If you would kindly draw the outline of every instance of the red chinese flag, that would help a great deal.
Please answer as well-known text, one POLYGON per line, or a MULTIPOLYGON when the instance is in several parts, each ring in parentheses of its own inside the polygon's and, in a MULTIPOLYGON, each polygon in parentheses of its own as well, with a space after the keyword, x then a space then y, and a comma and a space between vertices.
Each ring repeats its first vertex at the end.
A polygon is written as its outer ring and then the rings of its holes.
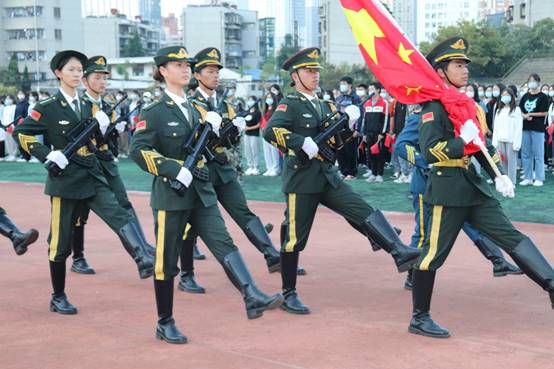
MULTIPOLYGON (((456 88, 447 86, 423 56, 403 33, 379 0, 340 0, 347 19, 366 63, 376 77, 390 94, 403 104, 416 104, 432 100, 440 100, 454 125, 455 131, 458 137, 460 128, 468 119, 472 119, 479 128, 479 123, 476 116, 475 101, 460 93, 456 88)), ((464 150, 465 154, 471 154, 480 150, 479 146, 472 143, 465 145, 464 150)), ((481 132, 481 141, 486 142, 481 132)))

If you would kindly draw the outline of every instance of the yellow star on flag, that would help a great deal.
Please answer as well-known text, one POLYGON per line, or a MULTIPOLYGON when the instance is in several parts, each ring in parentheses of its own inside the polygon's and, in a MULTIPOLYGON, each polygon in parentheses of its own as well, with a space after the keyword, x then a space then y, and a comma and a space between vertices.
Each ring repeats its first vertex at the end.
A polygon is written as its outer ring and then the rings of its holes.
POLYGON ((421 86, 413 87, 405 86, 406 90, 406 96, 408 96, 412 93, 414 93, 419 94, 423 86, 419 85, 421 86))
POLYGON ((378 60, 375 45, 375 38, 384 38, 385 36, 383 32, 373 18, 368 13, 366 9, 362 9, 357 12, 349 9, 344 8, 345 14, 352 28, 352 31, 358 43, 362 45, 362 46, 375 64, 378 64, 378 60))
POLYGON ((403 61, 411 65, 412 63, 410 56, 414 51, 415 50, 410 49, 406 49, 402 42, 401 41, 398 50, 398 54, 403 61))

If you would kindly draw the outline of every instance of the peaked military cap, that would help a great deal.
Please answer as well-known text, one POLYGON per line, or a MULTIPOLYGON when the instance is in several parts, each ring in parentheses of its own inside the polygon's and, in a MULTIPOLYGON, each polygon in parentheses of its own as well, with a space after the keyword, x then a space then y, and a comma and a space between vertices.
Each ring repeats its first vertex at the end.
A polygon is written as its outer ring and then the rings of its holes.
POLYGON ((84 75, 86 76, 92 73, 102 73, 109 74, 109 70, 107 68, 107 62, 105 57, 100 55, 96 56, 94 56, 88 59, 84 66, 84 75))
POLYGON ((221 63, 221 54, 219 50, 213 47, 209 47, 202 50, 197 53, 194 57, 196 60, 194 68, 197 73, 202 67, 209 65, 215 65, 220 69, 224 67, 221 63))
POLYGON ((84 54, 74 50, 66 50, 58 52, 53 58, 52 58, 50 63, 50 67, 53 73, 56 69, 59 69, 62 61, 68 58, 74 57, 78 59, 82 65, 84 67, 87 61, 87 57, 84 54))
POLYGON ((157 67, 168 62, 173 61, 185 61, 190 63, 194 63, 196 59, 191 58, 184 46, 171 46, 160 49, 154 57, 154 60, 157 67))
POLYGON ((316 47, 309 47, 311 48, 306 48, 299 51, 290 57, 283 63, 282 68, 287 71, 292 72, 300 68, 321 68, 320 59, 320 49, 316 47))
POLYGON ((468 63, 472 61, 470 59, 467 55, 468 47, 469 47, 468 42, 464 38, 458 37, 453 37, 455 38, 450 38, 441 42, 432 49, 428 54, 426 58, 434 69, 440 62, 447 62, 453 60, 464 60, 468 62, 468 63))

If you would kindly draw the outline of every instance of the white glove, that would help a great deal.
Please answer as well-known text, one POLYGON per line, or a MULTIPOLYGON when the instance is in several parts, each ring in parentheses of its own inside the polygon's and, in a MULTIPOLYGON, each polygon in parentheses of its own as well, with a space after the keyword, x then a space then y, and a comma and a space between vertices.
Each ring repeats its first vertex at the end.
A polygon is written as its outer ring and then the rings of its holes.
POLYGON ((116 130, 120 133, 124 132, 127 122, 125 121, 124 121, 117 123, 115 126, 116 130))
POLYGON ((479 130, 478 128, 472 119, 468 119, 462 126, 460 130, 460 136, 466 144, 471 142, 472 141, 477 138, 479 138, 479 130))
POLYGON ((507 175, 501 175, 500 177, 496 177, 495 180, 495 185, 496 191, 497 191, 503 195, 503 197, 514 198, 515 196, 513 183, 507 175))
POLYGON ((354 127, 360 116, 360 109, 355 105, 350 105, 345 108, 345 112, 348 116, 349 120, 349 127, 352 132, 354 128, 354 127))
POLYGON ((235 117, 232 122, 234 126, 238 127, 239 133, 245 130, 246 124, 246 120, 242 117, 235 117))
POLYGON ((109 117, 102 110, 98 110, 100 111, 97 111, 94 117, 98 122, 99 124, 99 128, 103 136, 105 134, 107 129, 111 122, 109 117))
POLYGON ((313 140, 311 137, 306 137, 302 146, 302 150, 306 153, 309 158, 310 159, 311 159, 316 156, 319 151, 319 149, 317 145, 313 140))
POLYGON ((222 121, 222 117, 217 113, 212 111, 208 111, 205 117, 205 122, 209 123, 212 127, 213 132, 219 137, 219 132, 221 125, 222 121))
POLYGON ((9 121, 3 122, 5 121, 0 121, 0 122, 2 125, 3 126, 7 126, 10 122, 9 121))
POLYGON ((188 188, 190 185, 193 179, 193 177, 190 171, 186 168, 182 167, 179 172, 176 178, 176 179, 188 188))
POLYGON ((53 162, 62 170, 66 168, 69 163, 68 160, 64 154, 59 150, 55 150, 51 152, 46 156, 46 160, 52 162, 53 162))

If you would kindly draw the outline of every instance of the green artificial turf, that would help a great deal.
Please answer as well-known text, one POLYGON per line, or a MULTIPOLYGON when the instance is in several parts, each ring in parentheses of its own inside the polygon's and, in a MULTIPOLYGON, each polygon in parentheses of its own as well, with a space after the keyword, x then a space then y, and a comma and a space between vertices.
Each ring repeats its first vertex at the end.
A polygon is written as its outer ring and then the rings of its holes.
MULTIPOLYGON (((516 199, 499 199, 511 220, 542 223, 554 223, 554 177, 548 172, 544 187, 516 187, 516 199)), ((412 203, 409 197, 409 185, 393 183, 390 170, 386 170, 384 178, 386 182, 378 184, 367 183, 361 178, 349 182, 353 187, 371 206, 387 211, 412 212, 412 203)), ((280 188, 281 182, 279 177, 245 176, 242 183, 248 200, 281 202, 285 200, 280 188)), ((0 181, 11 181, 44 183, 47 173, 41 164, 37 164, 10 162, 0 162, 0 181)), ((119 163, 120 172, 128 190, 149 191, 151 186, 151 176, 145 172, 141 171, 135 163, 128 159, 122 159, 119 163)))

